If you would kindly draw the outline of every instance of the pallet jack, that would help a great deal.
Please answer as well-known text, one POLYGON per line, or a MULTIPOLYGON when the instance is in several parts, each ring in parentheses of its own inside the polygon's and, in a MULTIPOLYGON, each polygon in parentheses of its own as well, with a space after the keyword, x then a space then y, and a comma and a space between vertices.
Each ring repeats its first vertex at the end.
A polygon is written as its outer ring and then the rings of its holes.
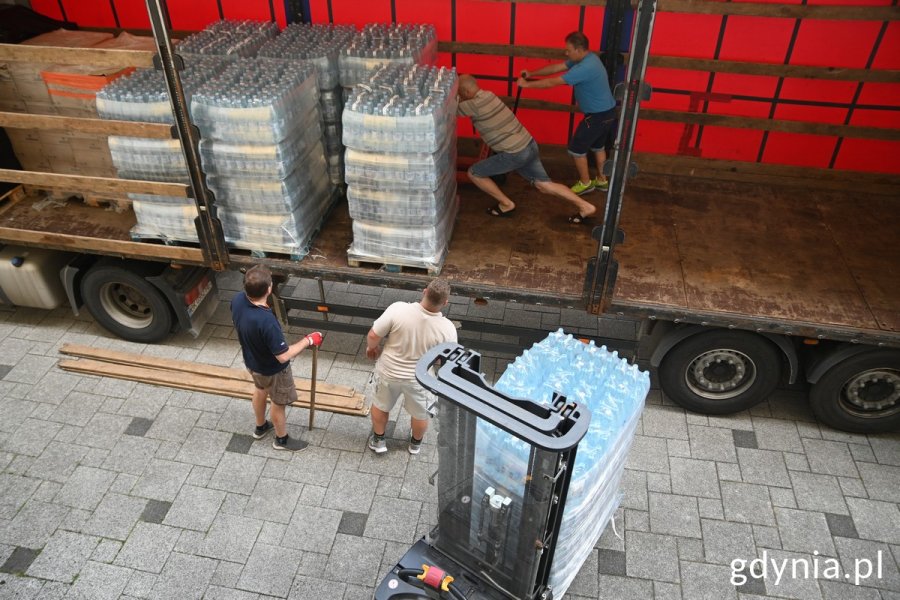
POLYGON ((422 386, 438 395, 438 526, 414 544, 383 579, 375 591, 374 600, 553 600, 549 579, 578 444, 589 429, 590 412, 556 394, 548 408, 528 400, 509 397, 489 387, 480 370, 481 355, 456 343, 444 343, 430 350, 417 364, 416 377, 422 386), (521 470, 496 459, 499 469, 484 469, 484 441, 487 429, 518 449, 521 470))

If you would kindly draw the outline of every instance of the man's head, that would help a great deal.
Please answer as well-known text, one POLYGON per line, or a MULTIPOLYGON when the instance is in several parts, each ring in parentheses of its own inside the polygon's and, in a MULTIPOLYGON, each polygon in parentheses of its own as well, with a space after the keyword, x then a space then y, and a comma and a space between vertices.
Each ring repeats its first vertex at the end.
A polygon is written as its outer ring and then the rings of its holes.
POLYGON ((255 265, 246 271, 244 278, 244 290, 247 296, 254 300, 264 299, 268 296, 270 287, 272 284, 272 275, 270 270, 264 265, 255 265))
POLYGON ((567 35, 565 39, 565 54, 567 59, 575 63, 579 62, 590 52, 589 47, 589 40, 582 32, 576 31, 567 35))
POLYGON ((460 99, 465 100, 473 98, 479 90, 479 87, 477 81, 473 76, 466 74, 459 76, 458 85, 460 99))
POLYGON ((441 278, 434 278, 428 285, 424 291, 423 296, 423 304, 426 309, 436 312, 448 303, 450 292, 450 287, 448 282, 441 278))

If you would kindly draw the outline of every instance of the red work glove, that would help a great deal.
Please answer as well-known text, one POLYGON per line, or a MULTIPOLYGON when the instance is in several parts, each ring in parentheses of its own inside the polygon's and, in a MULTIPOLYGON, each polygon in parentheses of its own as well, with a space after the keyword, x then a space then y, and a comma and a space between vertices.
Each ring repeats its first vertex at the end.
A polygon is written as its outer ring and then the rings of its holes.
POLYGON ((319 347, 322 343, 323 339, 323 334, 317 331, 309 334, 304 337, 308 342, 309 346, 315 347, 319 347))

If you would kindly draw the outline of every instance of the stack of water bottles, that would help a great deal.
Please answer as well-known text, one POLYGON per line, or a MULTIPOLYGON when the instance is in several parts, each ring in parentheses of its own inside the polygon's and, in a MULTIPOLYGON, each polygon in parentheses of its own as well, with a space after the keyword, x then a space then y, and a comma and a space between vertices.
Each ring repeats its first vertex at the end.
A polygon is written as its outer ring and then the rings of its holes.
POLYGON ((429 24, 367 24, 342 51, 340 57, 340 80, 342 85, 348 88, 360 83, 365 82, 375 68, 386 65, 434 64, 437 57, 437 35, 434 26, 429 24))
POLYGON ((433 272, 440 269, 452 232, 458 207, 455 176, 455 137, 458 78, 453 69, 414 65, 380 67, 366 82, 355 87, 349 97, 343 115, 343 138, 345 146, 345 174, 350 215, 353 219, 353 243, 347 255, 354 260, 425 268, 433 272))
POLYGON ((185 59, 196 56, 254 57, 262 46, 268 41, 276 37, 279 30, 277 24, 273 22, 223 20, 211 24, 202 31, 193 34, 187 37, 179 43, 178 52, 185 59))
MULTIPOLYGON (((613 515, 621 499, 620 485, 629 448, 650 386, 649 375, 605 348, 583 343, 558 330, 527 350, 508 367, 493 388, 507 395, 529 399, 548 406, 555 391, 591 412, 589 431, 579 444, 550 575, 555 598, 561 598, 572 582, 613 515)), ((511 515, 514 523, 522 504, 530 447, 523 441, 480 419, 476 432, 475 469, 473 497, 481 497, 488 486, 513 499, 511 515)), ((477 545, 477 531, 472 530, 472 544, 477 545)), ((473 510, 479 510, 479 503, 472 503, 473 510)), ((477 514, 471 522, 478 523, 477 514)))
POLYGON ((191 101, 191 114, 201 132, 200 153, 209 188, 214 192, 226 241, 235 247, 256 251, 303 255, 311 236, 319 226, 331 199, 332 185, 329 179, 322 139, 322 126, 316 70, 310 63, 259 58, 255 59, 236 59, 195 93, 191 101))
MULTIPOLYGON (((131 74, 114 80, 97 93, 96 105, 100 118, 120 120, 152 122, 174 124, 174 119, 168 93, 162 72, 150 69, 138 69, 131 74)), ((168 182, 188 183, 189 179, 180 141, 120 136, 109 136, 108 141, 113 162, 120 178, 168 182)), ((191 198, 129 193, 137 223, 131 233, 136 237, 158 238, 176 241, 198 241, 194 220, 197 214, 195 202, 191 198)), ((186 61, 185 68, 180 74, 185 95, 189 102, 193 93, 207 80, 223 68, 223 62, 215 57, 195 57, 186 61)))
POLYGON ((343 25, 318 24, 314 25, 294 23, 287 26, 278 37, 264 44, 259 53, 259 57, 278 58, 311 62, 316 68, 320 93, 320 109, 324 122, 325 146, 330 178, 333 184, 343 184, 343 150, 341 120, 343 105, 343 96, 339 76, 339 57, 341 52, 350 42, 356 31, 353 26, 343 25))

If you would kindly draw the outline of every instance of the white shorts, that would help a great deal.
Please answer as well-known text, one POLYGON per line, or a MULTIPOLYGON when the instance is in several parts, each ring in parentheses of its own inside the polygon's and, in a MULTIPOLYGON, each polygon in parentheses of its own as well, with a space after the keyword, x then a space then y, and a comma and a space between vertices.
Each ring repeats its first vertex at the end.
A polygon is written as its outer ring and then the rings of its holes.
POLYGON ((436 401, 434 395, 427 391, 416 380, 398 379, 392 379, 376 372, 373 376, 373 384, 374 390, 371 394, 371 402, 373 406, 384 412, 389 413, 394 407, 400 396, 404 396, 404 407, 413 419, 425 420, 432 416, 430 410, 436 401))

